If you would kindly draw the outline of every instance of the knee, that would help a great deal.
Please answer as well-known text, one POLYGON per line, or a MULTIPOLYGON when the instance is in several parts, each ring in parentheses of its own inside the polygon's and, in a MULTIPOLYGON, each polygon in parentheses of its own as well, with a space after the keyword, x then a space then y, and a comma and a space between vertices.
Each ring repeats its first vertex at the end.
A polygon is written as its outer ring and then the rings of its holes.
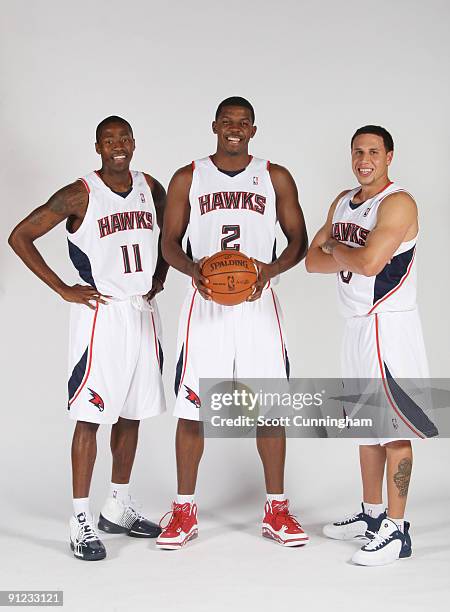
POLYGON ((191 435, 201 435, 203 432, 203 422, 180 418, 178 420, 178 424, 177 428, 179 433, 185 433, 191 435))
POLYGON ((412 448, 411 442, 408 440, 394 440, 396 441, 389 442, 384 445, 387 450, 396 451, 400 451, 402 450, 410 452, 412 448))
POLYGON ((95 439, 99 424, 82 421, 77 421, 74 433, 74 439, 80 438, 83 439, 95 439))

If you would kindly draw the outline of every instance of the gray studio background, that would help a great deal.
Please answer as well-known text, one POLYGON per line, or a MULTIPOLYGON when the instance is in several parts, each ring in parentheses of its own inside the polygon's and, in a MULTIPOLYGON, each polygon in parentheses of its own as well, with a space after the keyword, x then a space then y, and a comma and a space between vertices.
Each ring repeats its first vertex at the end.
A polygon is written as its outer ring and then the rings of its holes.
MULTIPOLYGON (((7 234, 18 221, 60 187, 100 165, 94 149, 95 127, 105 115, 120 114, 133 124, 137 147, 132 167, 150 172, 166 186, 176 168, 214 151, 216 141, 209 128, 218 102, 230 95, 243 95, 254 103, 258 130, 250 152, 289 167, 296 180, 311 239, 324 220, 330 203, 339 191, 356 183, 350 169, 349 140, 356 127, 369 123, 382 124, 393 133, 396 149, 390 176, 414 193, 420 209, 419 300, 432 377, 450 376, 448 303, 449 153, 449 3, 444 0, 363 3, 355 1, 210 1, 172 2, 99 0, 1 2, 1 51, 2 220, 0 301, 2 402, 0 429, 0 531, 2 544, 0 588, 64 589, 67 610, 173 610, 265 609, 300 602, 314 609, 377 609, 380 605, 421 610, 432 596, 434 609, 444 609, 449 566, 449 440, 418 443, 408 514, 413 523, 415 558, 388 568, 354 568, 347 563, 356 544, 325 541, 320 525, 358 508, 360 497, 357 448, 350 440, 289 440, 285 488, 312 541, 305 550, 286 550, 258 537, 264 498, 262 470, 252 440, 208 440, 199 478, 200 538, 193 546, 174 554, 157 553, 149 542, 107 537, 108 561, 94 566, 77 562, 69 555, 67 523, 71 510, 70 447, 73 425, 66 415, 66 364, 69 306, 29 272, 6 245, 7 234)), ((277 291, 283 305, 293 377, 338 377, 342 323, 337 314, 334 276, 306 275, 303 263, 284 275, 277 291)), ((173 269, 159 301, 165 336, 165 380, 169 414, 143 423, 134 474, 134 492, 151 518, 158 519, 169 507, 175 491, 173 384, 177 322, 186 283, 173 269)), ((36 243, 50 265, 68 282, 75 282, 62 225, 36 243)), ((92 490, 92 507, 97 513, 109 486, 110 468, 107 428, 99 434, 99 449, 92 490)))

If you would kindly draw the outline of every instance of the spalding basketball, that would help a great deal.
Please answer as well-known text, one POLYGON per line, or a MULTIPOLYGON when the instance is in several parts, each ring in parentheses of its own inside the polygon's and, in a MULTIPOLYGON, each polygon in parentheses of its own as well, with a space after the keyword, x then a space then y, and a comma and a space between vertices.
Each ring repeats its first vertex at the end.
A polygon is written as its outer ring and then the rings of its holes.
POLYGON ((236 305, 245 301, 253 293, 253 286, 257 279, 257 268, 250 258, 238 251, 227 250, 223 250, 209 257, 204 263, 201 271, 203 276, 209 280, 208 288, 212 291, 211 299, 220 305, 236 305))

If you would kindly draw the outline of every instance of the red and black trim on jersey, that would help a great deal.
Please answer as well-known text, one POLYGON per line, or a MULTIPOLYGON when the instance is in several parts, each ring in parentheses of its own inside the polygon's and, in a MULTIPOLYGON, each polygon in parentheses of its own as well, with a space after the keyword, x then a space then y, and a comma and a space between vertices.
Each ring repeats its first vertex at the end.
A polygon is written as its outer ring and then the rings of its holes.
POLYGON ((81 278, 95 289, 96 287, 93 277, 91 263, 86 253, 68 239, 69 256, 73 264, 77 270, 81 278))
POLYGON ((417 246, 413 246, 411 249, 395 256, 391 260, 376 277, 374 285, 373 306, 367 314, 372 314, 378 306, 396 292, 403 285, 410 273, 414 260, 417 246))

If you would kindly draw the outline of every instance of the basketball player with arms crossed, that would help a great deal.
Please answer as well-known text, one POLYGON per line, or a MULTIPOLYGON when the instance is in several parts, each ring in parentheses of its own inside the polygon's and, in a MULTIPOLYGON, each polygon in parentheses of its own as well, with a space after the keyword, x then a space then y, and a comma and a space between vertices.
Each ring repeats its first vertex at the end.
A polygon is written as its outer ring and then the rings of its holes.
POLYGON ((386 564, 411 555, 409 524, 404 517, 412 466, 412 450, 410 438, 424 438, 436 435, 438 431, 419 406, 409 397, 401 394, 395 383, 396 378, 427 378, 429 374, 420 320, 416 304, 416 244, 418 233, 417 205, 410 194, 388 178, 388 169, 393 157, 394 144, 391 136, 383 127, 366 126, 357 130, 351 141, 352 169, 360 186, 341 193, 332 204, 325 224, 314 238, 306 259, 306 267, 309 272, 337 273, 340 309, 346 319, 342 355, 343 378, 371 379, 380 378, 386 395, 386 416, 379 438, 361 440, 360 456, 363 490, 362 510, 348 518, 323 527, 327 537, 344 540, 369 535, 370 539, 352 558, 354 563, 370 566, 386 564), (382 498, 382 490, 385 465, 387 481, 388 506, 386 514, 382 498), (407 439, 399 439, 400 425, 407 439))
MULTIPOLYGON (((217 137, 217 153, 179 169, 172 178, 169 188, 163 235, 163 254, 168 263, 193 279, 182 309, 179 326, 175 390, 177 394, 175 414, 178 418, 176 441, 178 495, 172 506, 171 518, 156 542, 159 548, 178 549, 197 534, 197 509, 194 498, 198 467, 204 449, 204 438, 199 391, 199 378, 274 378, 287 380, 288 360, 278 299, 270 286, 270 280, 294 266, 304 257, 307 247, 307 234, 294 180, 285 168, 251 156, 248 152, 249 141, 256 133, 254 109, 248 101, 239 97, 225 99, 218 107, 212 128, 217 137), (222 306, 211 301, 207 280, 200 273, 204 258, 224 249, 238 250, 257 260, 258 276, 254 294, 244 303, 234 306, 222 306), (277 220, 289 244, 278 258, 272 261, 277 220), (187 230, 188 238, 187 255, 180 244, 187 230)), ((285 435, 284 428, 278 428, 275 435, 266 435, 262 426, 257 432, 257 446, 264 468, 267 497, 263 527, 264 533, 280 543, 288 546, 306 544, 307 536, 289 510, 284 491, 285 435)))
POLYGON ((159 527, 137 513, 127 492, 136 450, 140 420, 160 413, 166 409, 161 377, 162 355, 159 318, 154 297, 162 288, 168 268, 157 245, 158 226, 162 227, 165 192, 157 180, 146 174, 128 169, 136 146, 129 122, 113 115, 101 121, 96 131, 96 151, 101 156, 102 167, 56 192, 46 203, 35 210, 13 230, 8 242, 26 265, 43 281, 71 305, 69 360, 69 415, 76 423, 72 444, 73 514, 70 520, 70 544, 76 558, 87 560, 103 559, 107 552, 94 527, 88 496, 96 454, 96 432, 100 424, 111 425, 112 477, 110 493, 101 512, 98 527, 108 533, 123 533, 137 537, 158 537, 159 527), (69 254, 84 284, 68 286, 48 266, 33 243, 62 221, 66 221, 69 254))

